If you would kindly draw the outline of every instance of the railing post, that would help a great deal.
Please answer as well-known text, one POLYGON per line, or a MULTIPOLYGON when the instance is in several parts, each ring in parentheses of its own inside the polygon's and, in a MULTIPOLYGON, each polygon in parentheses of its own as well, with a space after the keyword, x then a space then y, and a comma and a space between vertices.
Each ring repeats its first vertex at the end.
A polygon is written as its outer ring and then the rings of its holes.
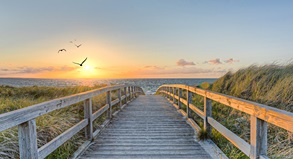
POLYGON ((85 135, 86 139, 91 140, 92 140, 93 136, 93 128, 92 113, 92 101, 90 97, 88 100, 87 98, 84 102, 84 119, 87 119, 88 120, 88 124, 85 128, 85 135))
POLYGON ((187 118, 190 118, 191 116, 192 110, 191 112, 190 105, 192 102, 192 92, 189 91, 189 88, 186 92, 187 100, 187 105, 186 109, 187 107, 186 113, 187 111, 186 115, 187 113, 187 118))
POLYGON ((253 159, 259 159, 260 155, 268 156, 267 155, 267 122, 256 117, 252 115, 251 114, 250 125, 251 125, 250 130, 250 142, 251 146, 250 153, 250 158, 253 159))
POLYGON ((111 98, 111 91, 107 91, 107 104, 109 105, 108 114, 108 118, 111 119, 112 117, 112 111, 111 98))
POLYGON ((173 97, 173 104, 175 104, 175 87, 173 87, 173 95, 172 93, 173 97))
POLYGON ((121 88, 119 88, 118 93, 119 105, 119 109, 121 110, 122 105, 122 101, 121 98, 122 100, 121 95, 121 88))
POLYGON ((204 117, 205 115, 204 122, 204 131, 205 129, 210 136, 211 136, 211 127, 208 122, 208 117, 211 117, 212 115, 212 103, 210 99, 206 97, 204 97, 204 117))
POLYGON ((131 96, 130 89, 130 85, 128 88, 129 100, 130 102, 131 100, 131 96))
POLYGON ((20 159, 37 159, 38 157, 37 138, 36 126, 36 122, 35 119, 32 119, 32 120, 25 122, 19 125, 18 128, 19 147, 20 159))
POLYGON ((181 101, 180 100, 182 97, 182 89, 178 88, 178 106, 180 110, 182 107, 181 101))
POLYGON ((125 104, 127 104, 127 94, 126 90, 127 92, 127 87, 124 87, 124 93, 125 99, 124 97, 125 101, 125 104))

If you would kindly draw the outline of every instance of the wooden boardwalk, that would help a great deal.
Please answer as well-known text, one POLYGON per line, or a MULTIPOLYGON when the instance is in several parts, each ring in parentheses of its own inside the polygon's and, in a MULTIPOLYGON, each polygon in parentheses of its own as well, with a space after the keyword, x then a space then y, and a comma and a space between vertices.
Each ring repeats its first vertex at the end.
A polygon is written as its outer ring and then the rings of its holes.
POLYGON ((123 158, 127 159, 138 158, 156 158, 160 159, 169 158, 186 158, 207 159, 211 158, 207 152, 194 140, 194 131, 186 122, 182 115, 177 112, 175 107, 172 106, 164 97, 151 95, 145 96, 141 95, 115 116, 113 118, 110 123, 101 133, 83 154, 79 157, 80 159, 105 158, 117 158, 121 159, 123 158))

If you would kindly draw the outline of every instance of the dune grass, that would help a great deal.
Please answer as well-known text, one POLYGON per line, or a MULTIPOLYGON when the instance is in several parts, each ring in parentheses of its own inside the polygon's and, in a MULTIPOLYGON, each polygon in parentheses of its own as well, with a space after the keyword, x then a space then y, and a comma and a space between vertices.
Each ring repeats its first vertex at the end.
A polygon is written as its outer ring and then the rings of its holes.
MULTIPOLYGON (((22 87, 18 88, 9 86, 0 86, 0 114, 23 108, 31 105, 74 94, 94 89, 99 88, 106 85, 96 85, 91 87, 86 86, 68 87, 39 87, 35 86, 31 87, 22 87)), ((84 115, 83 108, 83 102, 80 102, 65 108, 51 112, 40 117, 36 118, 37 128, 37 137, 38 147, 40 147, 48 142, 71 127, 82 119, 84 115)), ((0 132, 0 158, 19 158, 18 145, 18 132, 17 127, 14 127, 7 130, 0 132)), ((74 136, 51 154, 46 158, 53 159, 62 159, 69 158, 85 140, 83 131, 74 136)), ((105 94, 100 95, 92 99, 93 107, 93 112, 97 110, 101 107, 106 103, 105 94)), ((94 128, 98 128, 101 123, 103 122, 106 117, 105 113, 95 121, 94 128)), ((113 90, 112 98, 116 98, 117 96, 113 90)))
MULTIPOLYGON (((247 68, 241 69, 234 73, 229 72, 225 75, 213 83, 210 90, 260 103, 291 112, 293 112, 293 64, 289 64, 284 66, 272 65, 258 66, 254 65, 247 68)), ((250 137, 250 126, 249 122, 250 116, 244 113, 222 105, 216 102, 213 102, 213 118, 214 118, 230 130, 249 143, 250 137)), ((280 158, 293 158, 293 133, 287 131, 271 124, 268 124, 268 149, 269 157, 277 159, 280 158)), ((220 134, 217 131, 213 130, 212 137, 215 142, 224 152, 229 158, 248 158, 220 134)))

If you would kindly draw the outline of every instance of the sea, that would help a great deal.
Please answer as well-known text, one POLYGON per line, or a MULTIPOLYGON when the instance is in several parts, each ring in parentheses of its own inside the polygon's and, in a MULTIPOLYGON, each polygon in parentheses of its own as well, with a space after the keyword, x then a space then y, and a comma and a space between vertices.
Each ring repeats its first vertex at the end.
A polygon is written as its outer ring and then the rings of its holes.
POLYGON ((158 87, 164 84, 183 84, 191 86, 195 86, 199 85, 203 82, 213 83, 213 82, 218 79, 214 78, 164 78, 132 79, 52 79, 26 78, 0 78, 0 85, 4 85, 17 87, 36 86, 52 86, 56 87, 79 86, 92 86, 98 84, 105 84, 109 85, 114 84, 134 84, 139 86, 144 90, 145 94, 149 95, 155 93, 158 87))

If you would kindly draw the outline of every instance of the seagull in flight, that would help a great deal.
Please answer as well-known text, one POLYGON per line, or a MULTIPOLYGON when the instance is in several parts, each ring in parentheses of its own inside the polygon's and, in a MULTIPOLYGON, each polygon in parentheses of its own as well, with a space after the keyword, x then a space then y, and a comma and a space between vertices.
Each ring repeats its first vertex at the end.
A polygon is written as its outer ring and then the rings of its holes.
POLYGON ((78 63, 74 62, 72 63, 79 65, 80 66, 84 65, 83 64, 87 59, 86 57, 85 61, 84 59, 82 63, 78 63))
POLYGON ((75 44, 75 45, 78 49, 82 44, 78 45, 75 44))
POLYGON ((66 52, 66 49, 60 49, 58 52, 58 53, 64 51, 66 52))

